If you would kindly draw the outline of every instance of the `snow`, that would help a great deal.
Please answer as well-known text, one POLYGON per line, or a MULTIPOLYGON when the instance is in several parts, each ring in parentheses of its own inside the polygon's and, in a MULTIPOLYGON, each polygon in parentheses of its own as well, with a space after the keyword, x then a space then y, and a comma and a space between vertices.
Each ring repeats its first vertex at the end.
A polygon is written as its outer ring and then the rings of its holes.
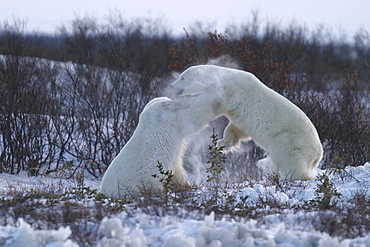
MULTIPOLYGON (((317 231, 303 219, 320 217, 319 212, 293 211, 289 209, 283 214, 273 213, 262 216, 263 220, 259 221, 252 219, 247 220, 242 218, 234 219, 230 217, 217 218, 214 212, 207 215, 197 215, 190 213, 185 216, 165 214, 161 216, 145 213, 139 209, 135 209, 129 213, 125 211, 115 215, 108 216, 101 220, 96 238, 96 246, 102 247, 109 246, 125 246, 129 247, 154 246, 188 247, 193 246, 207 247, 229 246, 262 246, 266 247, 281 246, 321 246, 325 247, 336 246, 346 247, 355 246, 370 246, 370 232, 366 236, 349 239, 331 236, 326 233, 317 231)), ((246 205, 256 205, 261 200, 267 200, 289 205, 302 205, 304 202, 315 198, 315 190, 319 181, 314 181, 300 181, 288 184, 282 189, 275 184, 270 184, 265 181, 260 181, 253 184, 246 184, 244 188, 237 190, 230 189, 230 193, 236 194, 239 201, 247 195, 246 205)), ((70 247, 79 245, 71 239, 72 230, 68 225, 54 229, 35 229, 23 219, 19 218, 16 225, 0 226, 0 246, 29 246, 70 247)), ((370 162, 362 166, 356 167, 347 166, 341 173, 328 173, 331 181, 342 195, 340 200, 347 203, 355 193, 362 192, 368 199, 370 195, 370 162)), ((36 188, 42 184, 55 183, 61 179, 54 178, 41 178, 27 177, 26 172, 18 175, 0 174, 0 193, 4 195, 6 191, 17 187, 36 188)), ((98 188, 100 182, 87 179, 86 184, 93 188, 98 188)))

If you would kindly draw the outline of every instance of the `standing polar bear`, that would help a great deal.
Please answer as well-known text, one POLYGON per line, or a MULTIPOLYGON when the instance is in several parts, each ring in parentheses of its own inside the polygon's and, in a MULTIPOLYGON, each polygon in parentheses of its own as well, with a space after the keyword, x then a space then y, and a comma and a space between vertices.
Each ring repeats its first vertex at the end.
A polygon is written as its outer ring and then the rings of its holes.
POLYGON ((252 139, 268 153, 279 172, 285 179, 294 180, 306 180, 313 179, 317 166, 322 158, 323 150, 317 131, 307 116, 299 108, 284 97, 266 86, 257 78, 253 74, 239 70, 210 65, 198 65, 185 70, 171 86, 179 95, 208 95, 208 99, 213 106, 217 106, 218 113, 227 117, 230 121, 224 132, 223 139, 219 141, 219 145, 225 146, 229 150, 239 145, 241 141, 248 141, 252 139))
POLYGON ((164 171, 172 170, 174 176, 173 181, 176 187, 185 187, 189 186, 186 174, 182 164, 182 160, 186 147, 185 138, 189 135, 193 134, 199 131, 218 115, 205 95, 205 97, 200 96, 186 99, 179 101, 174 101, 166 97, 155 98, 146 105, 140 116, 138 125, 133 135, 117 156, 112 162, 106 171, 101 182, 100 192, 108 196, 116 198, 122 198, 127 196, 132 197, 138 194, 142 188, 161 189, 161 184, 157 178, 151 176, 158 173, 158 162, 162 163, 164 171))

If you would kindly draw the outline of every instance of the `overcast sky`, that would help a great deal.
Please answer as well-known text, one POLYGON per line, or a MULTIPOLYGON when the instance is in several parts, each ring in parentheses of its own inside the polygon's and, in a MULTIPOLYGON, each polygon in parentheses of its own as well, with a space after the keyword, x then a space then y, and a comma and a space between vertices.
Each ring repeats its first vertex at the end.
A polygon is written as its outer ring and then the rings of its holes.
POLYGON ((324 24, 326 28, 336 32, 340 31, 351 37, 359 28, 364 28, 370 32, 370 0, 271 0, 229 0, 225 1, 215 0, 188 0, 184 1, 170 0, 138 0, 134 1, 123 0, 9 0, 0 0, 0 20, 2 25, 6 20, 20 19, 27 21, 27 30, 53 33, 63 24, 67 24, 76 17, 91 16, 102 22, 114 11, 118 11, 125 18, 129 19, 137 17, 158 17, 163 16, 174 33, 181 33, 184 27, 188 28, 196 21, 201 21, 205 23, 213 23, 212 28, 222 32, 225 26, 232 23, 241 24, 249 19, 253 10, 258 12, 261 20, 284 24, 290 23, 294 20, 301 25, 306 25, 310 30, 314 30, 318 25, 324 24))

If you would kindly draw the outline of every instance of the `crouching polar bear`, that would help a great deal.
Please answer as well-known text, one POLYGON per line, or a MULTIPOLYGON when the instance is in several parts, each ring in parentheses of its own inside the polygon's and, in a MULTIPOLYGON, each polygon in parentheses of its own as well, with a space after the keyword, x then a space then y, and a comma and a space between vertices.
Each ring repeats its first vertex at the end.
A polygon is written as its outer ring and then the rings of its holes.
POLYGON ((317 131, 307 116, 299 108, 284 97, 266 86, 257 78, 253 74, 239 70, 210 65, 198 65, 185 70, 170 87, 180 95, 207 95, 211 105, 216 106, 218 113, 227 117, 230 121, 223 134, 223 139, 219 141, 219 145, 225 146, 229 150, 239 145, 241 141, 253 140, 266 151, 283 178, 293 180, 304 180, 313 179, 317 166, 322 158, 323 150, 317 131))
POLYGON ((166 97, 155 98, 146 105, 140 116, 138 125, 133 135, 110 165, 103 176, 100 188, 100 192, 108 196, 116 198, 131 197, 136 195, 140 190, 146 188, 153 189, 161 189, 161 184, 158 179, 151 176, 159 173, 157 165, 161 162, 165 171, 172 170, 174 176, 173 181, 176 187, 188 187, 189 185, 186 174, 182 164, 182 160, 186 147, 186 136, 196 133, 204 127, 217 116, 217 112, 215 111, 206 96, 202 96, 189 98, 179 101, 172 100, 166 97))

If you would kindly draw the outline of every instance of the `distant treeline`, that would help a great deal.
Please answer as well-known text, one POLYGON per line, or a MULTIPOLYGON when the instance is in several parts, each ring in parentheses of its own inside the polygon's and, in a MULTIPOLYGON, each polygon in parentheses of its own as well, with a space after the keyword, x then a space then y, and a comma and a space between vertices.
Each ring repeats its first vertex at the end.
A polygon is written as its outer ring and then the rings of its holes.
MULTIPOLYGON (((13 172, 27 170, 33 175, 55 171, 72 160, 76 160, 94 175, 99 176, 131 136, 135 128, 142 108, 151 98, 161 95, 173 71, 179 72, 190 66, 210 62, 225 66, 231 66, 254 73, 267 85, 290 99, 305 111, 317 127, 325 148, 324 167, 339 167, 350 164, 361 165, 370 160, 369 100, 370 76, 370 34, 365 30, 359 30, 351 44, 332 36, 324 28, 312 31, 294 24, 284 29, 274 25, 260 26, 256 15, 250 23, 230 28, 226 33, 219 33, 215 30, 204 30, 201 25, 189 31, 184 30, 184 37, 173 37, 160 19, 127 21, 119 17, 112 17, 108 23, 101 24, 90 18, 77 18, 68 26, 61 27, 53 36, 25 32, 25 23, 18 21, 0 26, 0 89, 0 171, 13 172)), ((254 146, 249 156, 251 164, 264 154, 254 146)))
POLYGON ((184 39, 195 43, 197 52, 189 62, 188 67, 196 58, 199 62, 207 61, 212 58, 218 53, 233 53, 236 62, 240 62, 245 54, 237 53, 240 48, 240 42, 247 43, 249 52, 262 51, 267 44, 273 51, 273 57, 276 62, 286 62, 292 65, 292 73, 307 76, 307 85, 319 89, 326 89, 331 82, 337 82, 355 70, 361 80, 369 80, 368 68, 370 63, 370 35, 367 30, 361 29, 356 33, 351 42, 342 37, 335 36, 323 27, 311 31, 304 27, 293 23, 288 27, 283 29, 271 24, 260 26, 258 17, 255 13, 253 20, 249 23, 237 27, 233 26, 225 33, 219 33, 215 30, 207 30, 199 23, 188 32, 184 29, 184 37, 173 37, 161 19, 146 19, 131 21, 124 20, 120 17, 111 17, 109 23, 99 24, 96 20, 87 17, 74 19, 68 26, 62 26, 52 35, 32 33, 25 33, 26 22, 16 21, 12 24, 6 23, 0 27, 0 54, 26 56, 50 59, 56 61, 68 61, 133 72, 142 75, 144 81, 156 77, 162 77, 174 69, 172 65, 177 58, 171 54, 171 49, 175 46, 184 45, 180 40, 184 39), (217 43, 224 47, 214 47, 213 55, 209 50, 211 45, 217 43), (221 36, 225 42, 220 42, 221 36))

